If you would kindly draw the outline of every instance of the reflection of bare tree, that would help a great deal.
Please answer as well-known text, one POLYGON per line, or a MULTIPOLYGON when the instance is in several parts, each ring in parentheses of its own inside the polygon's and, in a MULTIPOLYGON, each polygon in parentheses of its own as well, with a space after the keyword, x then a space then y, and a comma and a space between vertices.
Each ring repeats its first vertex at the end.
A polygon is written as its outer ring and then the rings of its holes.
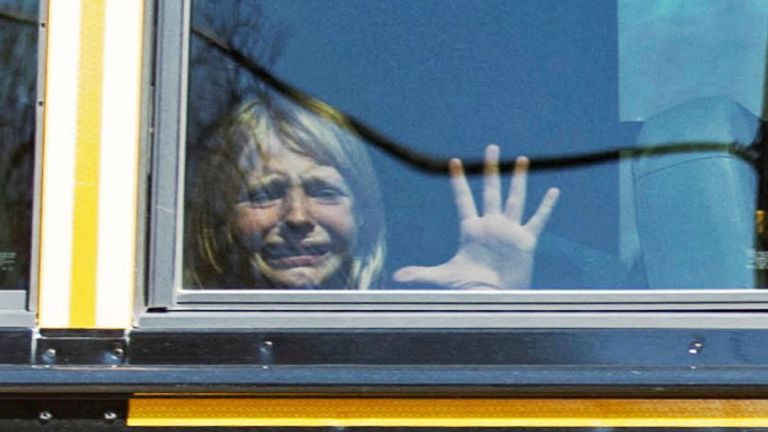
POLYGON ((26 287, 29 264, 32 206, 36 79, 37 69, 37 20, 38 2, 27 0, 0 0, 0 88, 0 175, 0 289, 26 287))
MULTIPOLYGON (((263 85, 255 78, 253 74, 222 52, 211 48, 193 32, 191 38, 189 59, 189 103, 187 132, 192 144, 205 133, 206 129, 214 122, 225 115, 241 102, 254 97, 263 89, 263 85)), ((197 0, 193 2, 192 15, 192 27, 214 35, 250 58, 259 60, 261 64, 272 65, 276 61, 282 49, 285 33, 279 26, 267 22, 259 6, 248 0, 197 0)))

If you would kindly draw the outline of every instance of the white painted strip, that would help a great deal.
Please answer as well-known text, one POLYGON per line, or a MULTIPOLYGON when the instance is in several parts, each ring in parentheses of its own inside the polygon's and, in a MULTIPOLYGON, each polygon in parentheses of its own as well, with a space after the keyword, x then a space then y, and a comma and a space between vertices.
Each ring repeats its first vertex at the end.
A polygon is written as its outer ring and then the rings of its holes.
POLYGON ((136 200, 139 138, 140 83, 142 51, 142 1, 108 0, 106 4, 102 114, 101 123, 102 127, 100 160, 101 172, 99 187, 99 223, 96 292, 96 326, 102 328, 127 328, 131 325, 134 287, 135 283, 135 244, 137 204, 136 200))
POLYGON ((65 327, 69 324, 69 304, 71 275, 75 157, 78 85, 79 48, 81 0, 51 0, 49 4, 46 75, 46 101, 44 118, 43 181, 41 229, 41 239, 39 313, 39 325, 44 328, 65 327))

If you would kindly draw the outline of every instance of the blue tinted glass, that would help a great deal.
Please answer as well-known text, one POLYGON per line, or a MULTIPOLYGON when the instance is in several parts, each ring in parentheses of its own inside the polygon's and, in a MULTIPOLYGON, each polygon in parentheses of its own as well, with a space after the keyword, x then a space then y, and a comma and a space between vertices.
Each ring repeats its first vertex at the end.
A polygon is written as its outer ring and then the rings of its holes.
POLYGON ((768 8, 760 1, 682 1, 442 0, 213 2, 198 0, 193 3, 189 88, 185 262, 187 286, 213 288, 398 289, 578 289, 747 288, 756 285, 755 214, 758 180, 749 148, 759 131, 768 8), (525 162, 517 156, 528 156, 532 166, 524 186, 525 162), (501 154, 501 175, 495 175, 497 147, 501 154), (459 165, 450 158, 461 158, 467 177, 459 175, 459 165), (394 143, 400 156, 382 148, 394 143))

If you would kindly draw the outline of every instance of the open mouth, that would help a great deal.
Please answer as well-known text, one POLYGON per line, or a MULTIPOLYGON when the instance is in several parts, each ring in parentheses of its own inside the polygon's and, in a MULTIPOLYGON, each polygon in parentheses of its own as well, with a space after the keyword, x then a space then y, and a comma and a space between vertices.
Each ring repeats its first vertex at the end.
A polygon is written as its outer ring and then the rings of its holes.
POLYGON ((332 251, 329 244, 320 244, 318 245, 280 245, 268 246, 263 249, 262 254, 263 258, 274 268, 283 268, 306 267, 316 266, 325 261, 332 251))

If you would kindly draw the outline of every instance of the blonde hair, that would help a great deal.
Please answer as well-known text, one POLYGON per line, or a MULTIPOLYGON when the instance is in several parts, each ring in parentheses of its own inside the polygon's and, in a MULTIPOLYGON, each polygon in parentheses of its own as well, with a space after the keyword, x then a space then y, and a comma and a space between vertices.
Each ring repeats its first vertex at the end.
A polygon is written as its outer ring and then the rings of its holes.
POLYGON ((233 113, 222 120, 204 142, 205 157, 193 175, 195 179, 191 197, 188 201, 185 258, 185 285, 200 288, 256 288, 248 251, 237 241, 233 232, 232 221, 234 206, 240 198, 245 184, 245 178, 261 161, 281 148, 309 157, 324 165, 332 166, 338 170, 350 188, 353 200, 353 210, 357 227, 357 243, 348 272, 346 289, 369 289, 378 287, 383 266, 385 247, 383 212, 376 176, 364 145, 357 137, 325 119, 275 95, 264 95, 243 104, 233 113))

